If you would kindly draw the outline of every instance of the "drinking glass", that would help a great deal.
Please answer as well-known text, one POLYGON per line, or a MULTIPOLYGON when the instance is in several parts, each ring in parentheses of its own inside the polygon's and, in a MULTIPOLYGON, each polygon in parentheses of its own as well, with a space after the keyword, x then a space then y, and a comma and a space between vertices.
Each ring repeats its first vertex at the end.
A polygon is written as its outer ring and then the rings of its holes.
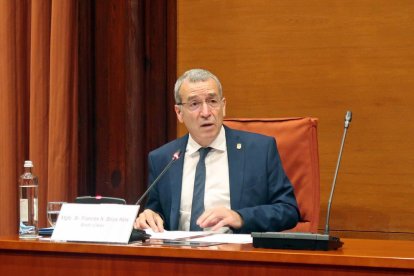
POLYGON ((60 211, 61 208, 64 203, 67 203, 65 202, 48 202, 47 205, 47 219, 50 225, 54 228, 56 224, 60 211))

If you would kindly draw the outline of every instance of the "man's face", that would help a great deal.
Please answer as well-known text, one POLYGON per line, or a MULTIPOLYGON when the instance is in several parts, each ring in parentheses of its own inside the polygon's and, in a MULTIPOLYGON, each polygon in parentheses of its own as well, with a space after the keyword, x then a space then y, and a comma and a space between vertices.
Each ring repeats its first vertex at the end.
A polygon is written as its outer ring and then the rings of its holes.
POLYGON ((218 135, 222 125, 223 119, 225 115, 225 98, 220 99, 217 83, 212 79, 208 79, 207 81, 203 81, 192 83, 186 80, 182 83, 180 90, 180 94, 183 105, 175 105, 175 110, 178 120, 182 123, 184 123, 189 132, 197 143, 204 147, 208 146, 218 135))

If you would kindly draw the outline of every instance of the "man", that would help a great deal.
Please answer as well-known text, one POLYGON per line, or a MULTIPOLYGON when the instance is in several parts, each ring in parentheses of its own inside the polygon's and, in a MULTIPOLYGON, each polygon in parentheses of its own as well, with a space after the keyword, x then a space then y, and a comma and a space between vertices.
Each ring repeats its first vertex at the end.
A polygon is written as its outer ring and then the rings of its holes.
POLYGON ((175 112, 180 123, 184 123, 189 133, 149 153, 149 182, 153 181, 171 159, 176 151, 181 149, 181 156, 170 168, 160 181, 150 192, 146 208, 136 220, 135 227, 140 229, 151 228, 155 231, 172 230, 200 230, 204 229, 225 231, 229 229, 235 233, 248 233, 256 231, 280 231, 293 228, 299 220, 299 213, 292 186, 283 169, 274 138, 252 133, 230 129, 222 124, 225 115, 226 101, 222 94, 222 88, 219 79, 208 71, 200 69, 186 71, 175 83, 175 112))

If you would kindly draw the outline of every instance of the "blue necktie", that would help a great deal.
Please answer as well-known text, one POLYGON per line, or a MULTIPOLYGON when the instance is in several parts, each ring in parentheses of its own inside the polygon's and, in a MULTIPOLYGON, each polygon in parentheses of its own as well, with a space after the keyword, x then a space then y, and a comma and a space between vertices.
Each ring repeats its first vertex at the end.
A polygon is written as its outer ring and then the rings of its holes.
POLYGON ((208 153, 212 149, 209 147, 205 148, 199 148, 200 157, 196 168, 193 194, 191 214, 190 227, 190 231, 202 231, 203 229, 199 227, 196 223, 197 220, 204 211, 204 204, 205 184, 206 176, 205 159, 208 153))

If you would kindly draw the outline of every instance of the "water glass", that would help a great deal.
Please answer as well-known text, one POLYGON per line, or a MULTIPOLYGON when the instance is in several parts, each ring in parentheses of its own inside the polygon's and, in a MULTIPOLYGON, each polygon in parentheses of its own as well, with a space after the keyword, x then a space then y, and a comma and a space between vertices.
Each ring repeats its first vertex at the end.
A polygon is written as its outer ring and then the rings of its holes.
POLYGON ((50 225, 54 228, 56 224, 60 211, 60 210, 62 206, 65 202, 48 202, 47 205, 47 219, 50 225))

